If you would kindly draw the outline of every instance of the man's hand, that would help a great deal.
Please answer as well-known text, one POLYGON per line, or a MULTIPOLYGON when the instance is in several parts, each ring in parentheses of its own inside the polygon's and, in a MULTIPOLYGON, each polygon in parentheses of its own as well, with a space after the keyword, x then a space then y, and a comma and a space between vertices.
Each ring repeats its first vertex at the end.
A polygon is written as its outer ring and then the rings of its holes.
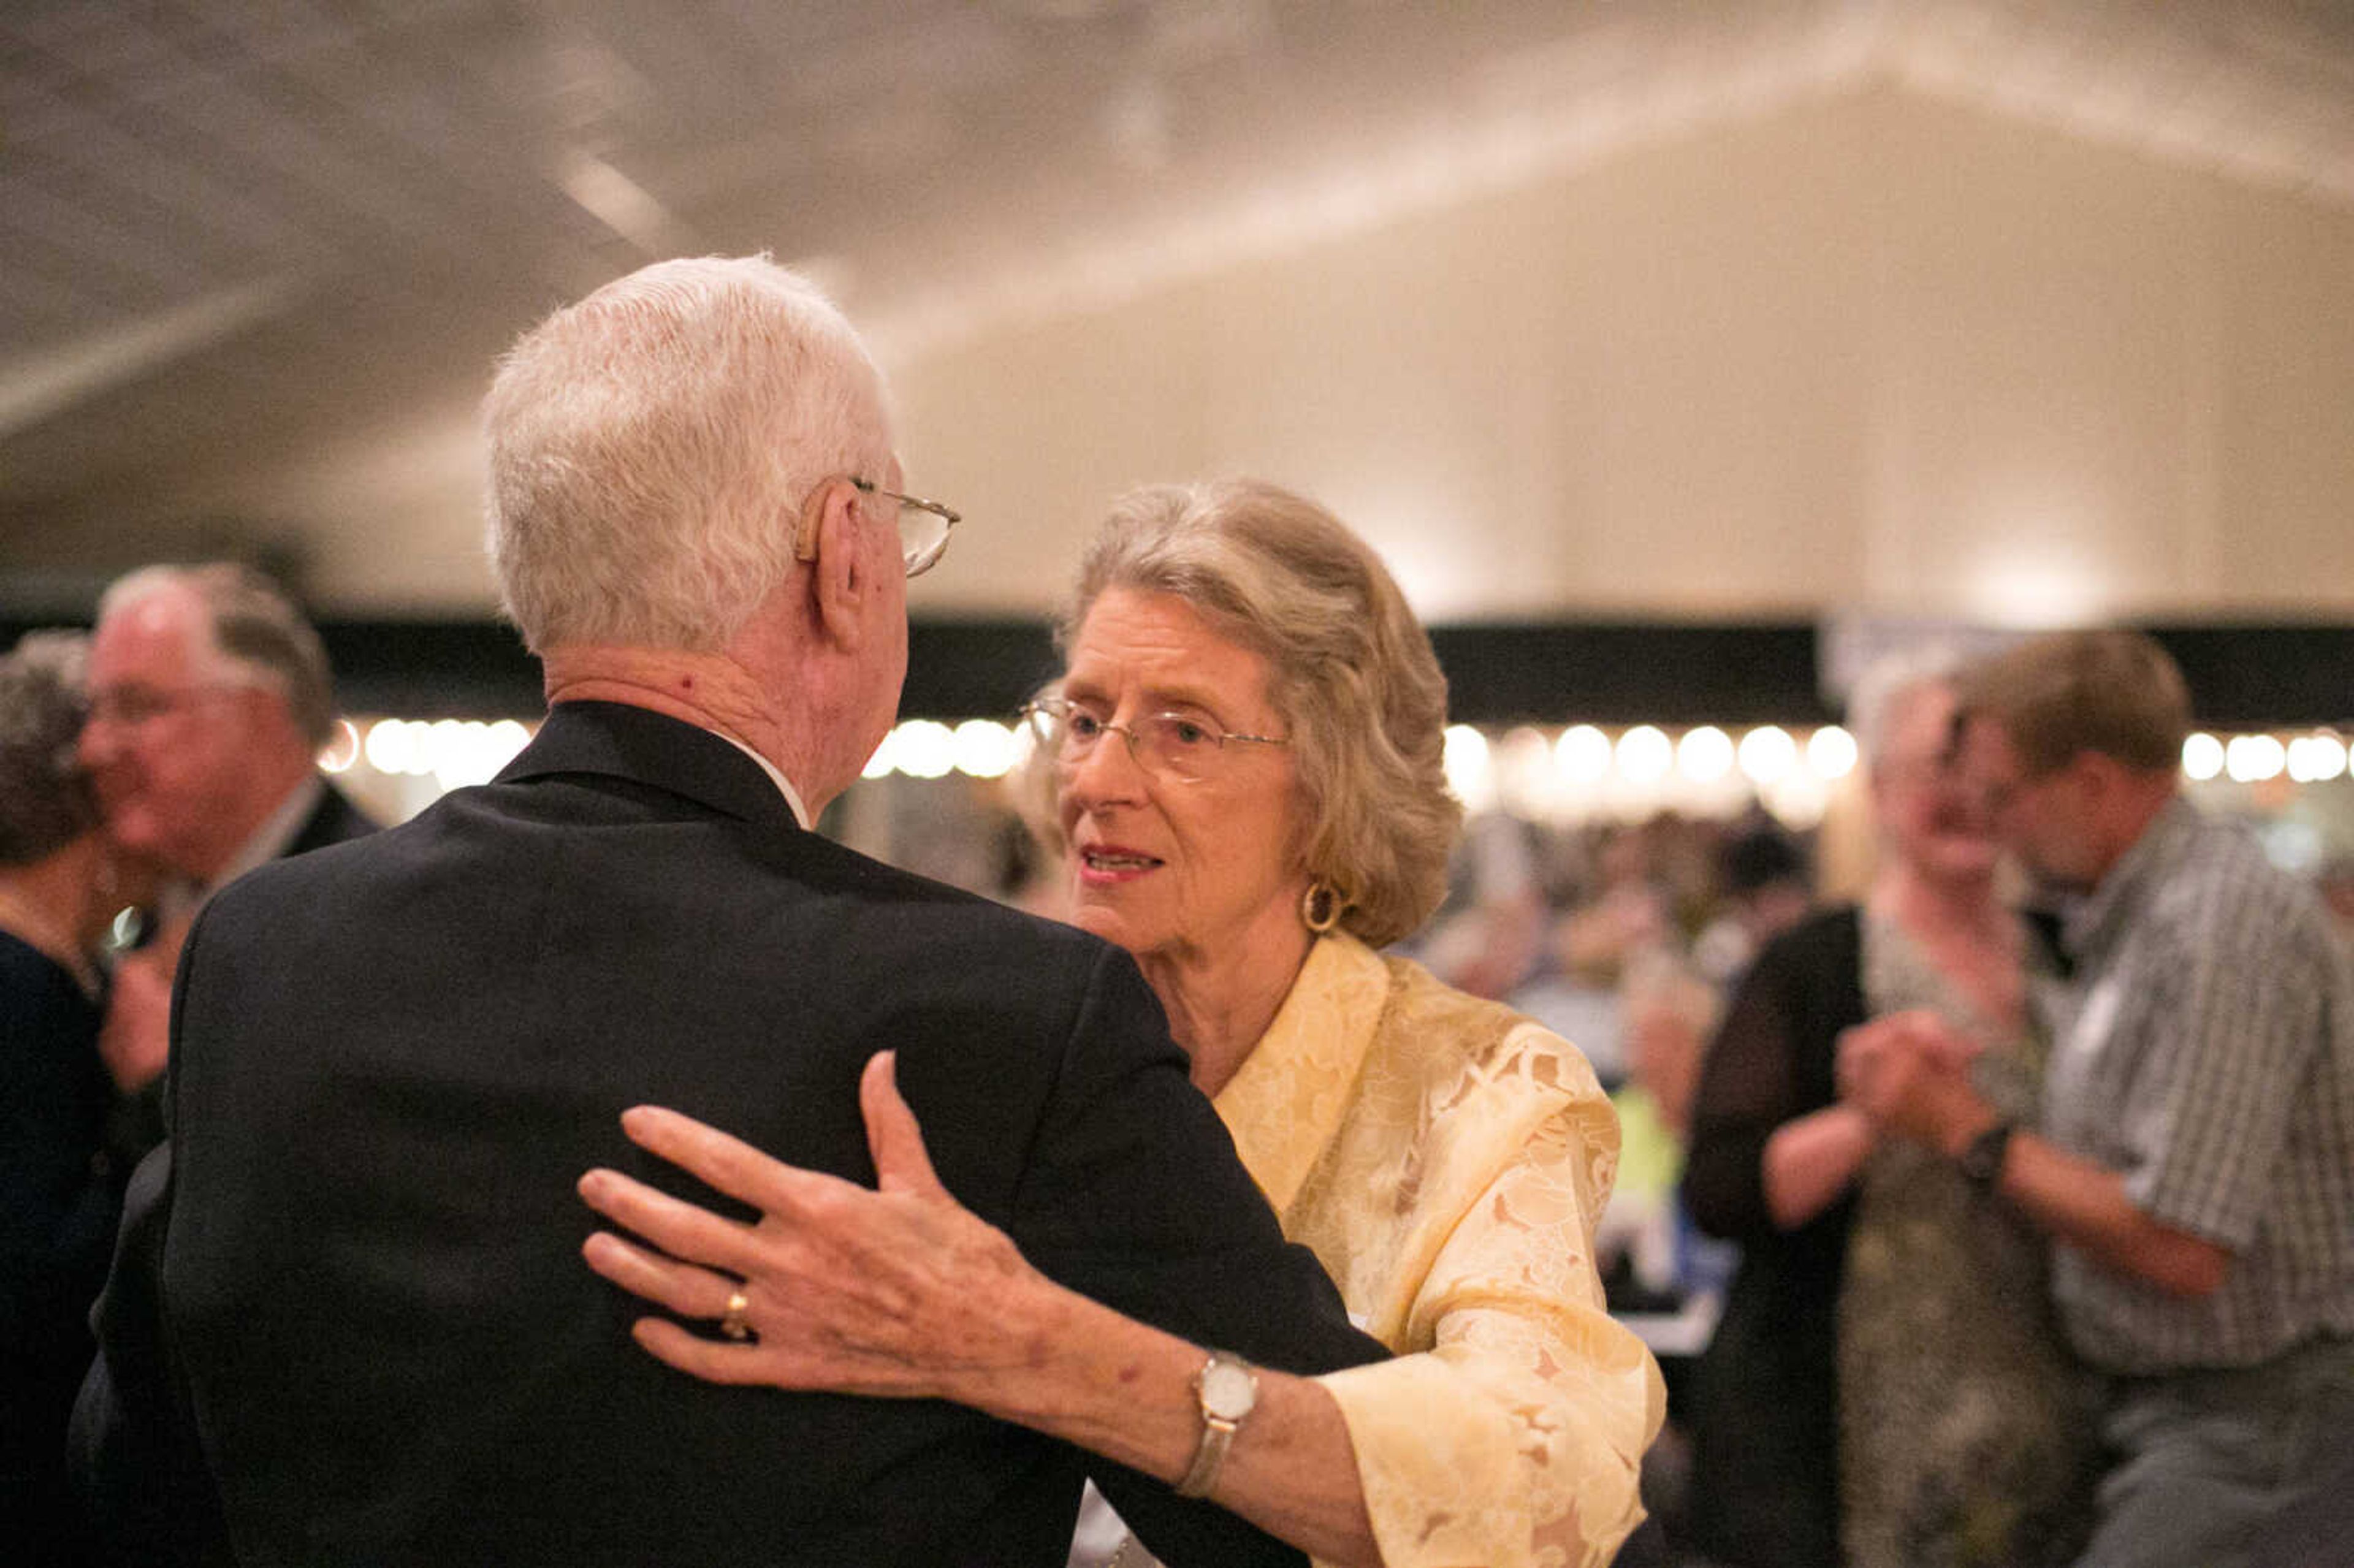
POLYGON ((151 945, 124 955, 114 967, 99 1038, 100 1055, 121 1093, 135 1095, 163 1073, 168 1058, 170 1002, 180 949, 192 922, 185 917, 166 925, 151 945))
POLYGON ((1980 1048, 1924 1009, 1884 1016, 1843 1032, 1839 1045, 1837 1074, 1841 1099, 1861 1110, 1877 1128, 1903 1136, 1948 1156, 1957 1156, 1971 1139, 1999 1118, 1969 1083, 1968 1068, 1980 1048))

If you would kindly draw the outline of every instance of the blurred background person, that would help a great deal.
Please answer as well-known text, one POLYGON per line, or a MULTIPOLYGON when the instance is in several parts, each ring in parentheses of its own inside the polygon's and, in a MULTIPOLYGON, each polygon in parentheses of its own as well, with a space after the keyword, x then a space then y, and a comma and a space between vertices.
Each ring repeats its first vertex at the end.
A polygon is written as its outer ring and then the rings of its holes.
MULTIPOLYGON (((110 1069, 125 1095, 140 1094, 161 1074, 167 1046, 169 995, 180 942, 196 910, 213 889, 270 860, 359 836, 376 825, 317 772, 315 758, 334 730, 333 676, 316 631, 270 579, 242 565, 147 567, 116 580, 102 597, 88 655, 89 716, 80 747, 112 839, 125 853, 151 861, 167 876, 148 940, 116 965, 101 1043, 110 1069)), ((160 1137, 160 1122, 150 1107, 131 1137, 150 1145, 160 1137)))
POLYGON ((2354 949, 2354 855, 2342 855, 2326 864, 2317 879, 2317 889, 2333 919, 2340 938, 2354 949))
MULTIPOLYGON (((1501 813, 1487 813, 1468 821, 1456 851, 1463 862, 1462 897, 1450 896, 1446 912, 1434 920, 1417 947, 1416 959, 1445 984, 1488 1000, 1511 1000, 1541 961, 1549 916, 1536 873, 1532 830, 1525 824, 1501 813)), ((1580 1050, 1590 1050, 1580 1034, 1580 1050)))
POLYGON ((1627 1081, 1610 1097, 1620 1123, 1622 1154, 1617 1184, 1597 1245, 1606 1275, 1618 1264, 1628 1284, 1651 1298, 1673 1300, 1688 1287, 1685 1266, 1689 1246, 1677 1192, 1684 1163, 1691 1102, 1702 1056, 1723 1012, 1721 994, 1685 959, 1664 948, 1637 957, 1629 963, 1620 995, 1628 1068, 1627 1081))
POLYGON ((1811 912, 1815 902, 1808 856, 1788 833, 1769 819, 1751 821, 1735 829, 1718 852, 1717 865, 1723 908, 1693 941, 1694 959, 1703 974, 1721 986, 1731 987, 1768 941, 1800 922, 1811 912))
MULTIPOLYGON (((1989 1200, 1986 1182, 1934 1151, 1897 1139, 1877 1139, 1863 1165, 1839 1305, 1840 1473, 1844 1547, 1850 1568, 2066 1563, 2084 1541, 2089 1520, 2093 1436, 2089 1383, 2066 1349, 2049 1298, 2047 1248, 2020 1215, 1989 1200)), ((1875 1018, 1918 1010, 1937 1017, 1971 1047, 1971 1078, 2007 1118, 2036 1117, 2049 1042, 2028 1008, 2029 934, 1999 894, 1999 851, 1988 802, 1963 775, 1951 662, 1929 673, 1883 672, 1858 700, 1884 860, 1863 912, 1862 980, 1866 1011, 1875 1018)))
POLYGON ((1694 1388, 1692 1507, 1697 1544, 1729 1564, 1801 1565, 2064 1561, 2085 1511, 2081 1389, 2045 1308, 2043 1253, 2033 1237, 1946 1163, 1881 1147, 1862 1112, 1837 1102, 1836 1055, 1840 1035, 1869 1016, 1926 1007, 1982 1045, 1975 1078, 2015 1117, 2033 1115, 2041 1054, 2025 1013, 2025 927, 1997 896, 1998 852, 1985 804, 1956 771, 1956 696, 1942 662, 1877 668, 1859 687, 1851 716, 1869 771, 1882 858, 1865 903, 1817 915, 1766 946, 1742 983, 1702 1069, 1682 1192, 1702 1227, 1741 1243, 1744 1255, 1694 1388))
POLYGON ((1681 1542, 1688 1531, 1690 1443, 1686 1428, 1693 1345, 1703 1341, 1737 1253, 1730 1245, 1698 1234, 1683 1210, 1678 1189, 1683 1167, 1691 1097, 1703 1052, 1723 1013, 1722 992, 1674 949, 1663 947, 1630 959, 1621 991, 1628 1063, 1628 1078, 1610 1097, 1622 1130, 1620 1171, 1595 1243, 1611 1309, 1636 1326, 1664 1319, 1662 1329, 1643 1330, 1658 1358, 1668 1393, 1668 1419, 1643 1461, 1642 1495, 1666 1542, 1681 1542))
MULTIPOLYGON (((1662 1419, 1659 1372, 1638 1340, 1607 1317, 1591 1245, 1618 1150, 1615 1118, 1584 1058, 1537 1023, 1376 951, 1423 924, 1439 901, 1459 811, 1442 779, 1445 684, 1426 635, 1376 555, 1324 509, 1273 486, 1246 482, 1140 490, 1118 503, 1089 549, 1062 634, 1067 662, 1058 695, 1035 705, 1071 863, 1073 921, 1133 953, 1288 1237, 1312 1249, 1357 1317, 1398 1359, 1320 1379, 1331 1420, 1297 1435, 1273 1513, 1249 1517, 1322 1561, 1407 1565, 1605 1563, 1638 1520, 1638 1462, 1662 1419)), ((877 1193, 793 1223, 840 1225, 908 1264, 900 1314, 864 1311, 791 1323, 792 1340, 725 1375, 800 1387, 860 1386, 875 1350, 935 1388, 987 1400, 995 1391, 958 1381, 967 1319, 1002 1319, 1034 1298, 877 1193)), ((744 1288, 795 1304, 837 1299, 838 1281, 796 1275, 800 1247, 770 1249, 744 1288)), ((631 1209, 611 1214, 676 1255, 701 1261, 695 1226, 631 1209)), ((690 1142, 657 1150, 712 1181, 716 1134, 688 1122, 690 1142)), ((1173 1415, 1138 1399, 1131 1431, 1090 1439, 1116 1457, 1173 1415)), ((649 1347, 688 1370, 718 1376, 722 1362, 678 1339, 649 1335, 649 1347)), ((1059 1408, 1085 1393, 1040 1385, 1021 1392, 1026 1410, 1059 1408)), ((1085 1540, 1074 1561, 1099 1562, 1122 1549, 1116 1526, 1098 1549, 1085 1540)))
POLYGON ((1971 1060, 1970 1020, 1922 1012, 1880 1021, 1840 1047, 1844 1092, 1923 1161, 1961 1173, 2055 1240, 2052 1287, 2071 1344, 2105 1377, 2098 1432, 2107 1452, 2084 1568, 2216 1568, 2252 1562, 2258 1530, 2329 1493, 2354 1424, 2354 972, 2314 889, 2272 864, 2243 828, 2209 819, 2182 797, 2179 760, 2192 708, 2183 674, 2159 643, 2136 631, 2061 632, 2019 643, 1965 674, 1967 767, 2008 844, 2040 883, 2070 897, 2059 937, 2070 977, 2047 991, 2054 1045, 2039 1117, 1971 1060))
POLYGON ((90 1551, 66 1486, 63 1460, 67 1418, 93 1349, 86 1317, 103 1280, 120 1200, 103 1149, 111 1088, 98 1053, 101 981, 94 955, 123 894, 88 781, 74 757, 83 715, 80 678, 85 639, 75 633, 34 633, 0 662, 0 1536, 15 1562, 77 1565, 90 1551))
POLYGON ((1606 1089, 1616 1091, 1626 1083, 1629 1073, 1622 989, 1631 966, 1648 955, 1675 948, 1681 944, 1670 892, 1657 873, 1655 845, 1673 823, 1656 820, 1576 837, 1566 858, 1574 869, 1546 901, 1540 971, 1510 993, 1511 1004, 1580 1046, 1606 1089))

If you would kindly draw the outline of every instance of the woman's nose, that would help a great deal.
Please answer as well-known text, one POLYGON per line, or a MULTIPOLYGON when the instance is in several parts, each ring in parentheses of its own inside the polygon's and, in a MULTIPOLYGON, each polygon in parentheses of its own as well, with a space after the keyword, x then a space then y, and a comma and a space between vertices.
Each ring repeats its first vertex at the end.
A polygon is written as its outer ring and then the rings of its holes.
POLYGON ((1107 729, 1081 757, 1065 761, 1064 791, 1072 800, 1085 806, 1133 802, 1142 797, 1147 779, 1123 732, 1107 729))

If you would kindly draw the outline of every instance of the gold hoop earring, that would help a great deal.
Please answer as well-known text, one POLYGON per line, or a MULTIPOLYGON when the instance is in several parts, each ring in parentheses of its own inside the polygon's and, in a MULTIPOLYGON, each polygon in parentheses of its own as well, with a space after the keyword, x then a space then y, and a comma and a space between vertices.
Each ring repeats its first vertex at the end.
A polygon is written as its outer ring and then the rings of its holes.
POLYGON ((1320 880, 1310 885, 1304 896, 1301 910, 1303 923, 1311 933, 1320 936, 1331 930, 1337 923, 1345 906, 1337 891, 1331 885, 1320 880))

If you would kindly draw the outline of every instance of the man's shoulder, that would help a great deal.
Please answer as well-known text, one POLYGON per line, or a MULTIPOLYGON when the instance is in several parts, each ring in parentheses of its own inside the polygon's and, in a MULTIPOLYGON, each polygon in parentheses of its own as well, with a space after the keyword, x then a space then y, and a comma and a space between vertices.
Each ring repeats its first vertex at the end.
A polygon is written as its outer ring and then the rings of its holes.
POLYGON ((414 823, 386 830, 331 787, 306 819, 302 832, 280 854, 235 877, 206 898, 205 912, 209 915, 218 906, 266 902, 275 896, 306 896, 334 879, 352 875, 355 867, 374 862, 380 864, 414 823))
POLYGON ((395 919, 419 905, 417 895, 472 885, 488 912, 535 900, 584 904, 610 896, 642 911, 651 906, 674 906, 683 919, 705 916, 721 930, 805 901, 820 901, 827 920, 906 944, 936 943, 941 962, 996 954, 1043 973, 1093 967, 1111 949, 1096 936, 895 866, 811 831, 768 832, 694 808, 641 814, 631 807, 592 822, 539 814, 526 797, 535 786, 494 786, 455 790, 406 822, 266 863, 223 889, 207 905, 206 917, 217 930, 249 926, 280 932, 291 909, 330 919, 341 910, 395 919), (611 853, 635 828, 645 831, 634 852, 611 853))
POLYGON ((819 890, 842 895, 853 907, 862 906, 881 920, 919 919, 984 940, 1060 954, 1091 962, 1113 949, 1102 938, 1071 925, 1037 916, 983 895, 888 863, 815 832, 800 835, 791 844, 794 877, 819 890))
POLYGON ((2326 918, 2317 895, 2306 883, 2275 864, 2253 830, 2240 821, 2196 814, 2150 897, 2149 911, 2153 923, 2164 930, 2199 940, 2216 934, 2211 928, 2219 917, 2243 928, 2252 927, 2285 932, 2326 918))

